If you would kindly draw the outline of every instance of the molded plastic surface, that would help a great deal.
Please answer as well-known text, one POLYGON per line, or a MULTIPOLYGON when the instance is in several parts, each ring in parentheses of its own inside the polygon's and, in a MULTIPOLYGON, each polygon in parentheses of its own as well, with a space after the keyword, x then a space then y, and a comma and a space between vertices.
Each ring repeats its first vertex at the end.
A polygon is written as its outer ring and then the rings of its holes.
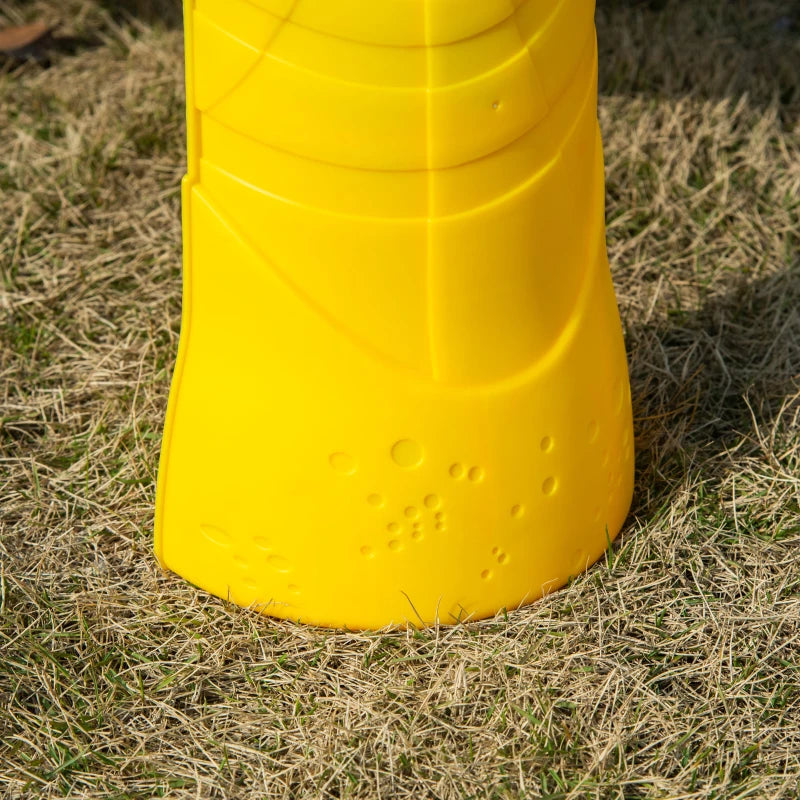
POLYGON ((185 255, 183 329, 162 451, 156 524, 156 552, 162 564, 216 595, 284 617, 322 625, 361 628, 475 618, 537 599, 594 563, 617 534, 629 509, 633 482, 633 440, 626 358, 605 249, 603 157, 596 116, 596 54, 591 0, 197 0, 186 7, 189 116, 189 173, 184 183, 185 255))

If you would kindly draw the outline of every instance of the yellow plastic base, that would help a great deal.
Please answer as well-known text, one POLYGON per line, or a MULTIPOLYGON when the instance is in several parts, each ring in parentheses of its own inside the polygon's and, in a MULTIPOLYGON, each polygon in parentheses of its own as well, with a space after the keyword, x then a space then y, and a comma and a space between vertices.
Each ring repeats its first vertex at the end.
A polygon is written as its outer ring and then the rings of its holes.
POLYGON ((465 0, 458 15, 451 0, 389 2, 326 0, 199 0, 187 10, 190 118, 190 171, 185 183, 185 286, 183 331, 163 446, 156 524, 156 552, 162 564, 216 595, 284 617, 322 625, 361 628, 475 619, 537 599, 598 559, 624 522, 633 490, 633 451, 630 397, 622 335, 605 252, 602 153, 596 119, 596 64, 591 3, 580 0, 465 0), (396 24, 378 23, 391 4, 396 24))

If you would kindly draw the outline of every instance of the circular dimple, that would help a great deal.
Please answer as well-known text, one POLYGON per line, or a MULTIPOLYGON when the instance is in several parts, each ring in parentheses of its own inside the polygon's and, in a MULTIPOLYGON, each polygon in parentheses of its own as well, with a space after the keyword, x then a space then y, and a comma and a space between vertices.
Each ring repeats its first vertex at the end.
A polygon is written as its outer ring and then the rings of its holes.
POLYGON ((587 436, 589 443, 594 443, 597 439, 599 431, 599 426, 596 420, 591 420, 588 425, 587 432, 587 436))
POLYGON ((497 560, 500 565, 504 564, 508 561, 508 557, 507 554, 503 553, 499 553, 497 556, 497 560))
POLYGON ((261 550, 266 551, 270 550, 271 548, 269 541, 265 538, 260 536, 252 537, 252 542, 255 546, 261 550))
POLYGON ((437 512, 435 515, 435 519, 438 521, 443 521, 446 515, 442 512, 437 512))
POLYGON ((492 550, 491 552, 493 556, 497 556, 500 551, 500 548, 497 546, 495 546, 492 550))
POLYGON ((470 481, 475 482, 481 482, 484 478, 484 472, 482 468, 478 466, 470 468, 468 475, 470 481))
POLYGON ((462 464, 459 463, 455 463, 450 466, 449 473, 453 479, 460 479, 464 477, 465 470, 462 464))
POLYGON ((405 507, 404 513, 406 517, 410 519, 414 519, 419 516, 419 512, 417 508, 413 506, 405 507))
POLYGON ((550 495, 554 494, 557 488, 557 479, 551 476, 546 478, 542 485, 542 490, 545 495, 550 495))
POLYGON ((494 111, 498 111, 502 106, 502 102, 499 100, 494 100, 492 104, 492 108, 494 111))
POLYGON ((363 557, 368 558, 374 558, 374 552, 371 546, 365 545, 360 548, 360 552, 363 557))
POLYGON ((367 496, 367 500, 368 504, 374 507, 382 507, 385 503, 384 499, 379 493, 373 493, 367 496))
POLYGON ((391 533, 399 533, 401 529, 401 525, 396 522, 390 522, 387 526, 387 530, 391 533))
POLYGON ((624 403, 625 391, 624 382, 620 379, 617 384, 616 390, 616 411, 618 414, 622 411, 624 403))
POLYGON ((234 563, 241 571, 247 568, 248 564, 247 560, 242 556, 237 554, 233 556, 234 563))
POLYGON ((389 549, 394 552, 399 552, 402 548, 402 543, 397 540, 389 540, 388 545, 389 549))
POLYGON ((227 548, 231 546, 231 538, 229 534, 218 527, 205 525, 201 525, 200 528, 201 532, 208 541, 217 546, 227 548))
POLYGON ((429 494, 424 499, 424 503, 426 507, 431 510, 436 510, 441 504, 440 498, 434 494, 429 494))
POLYGON ((408 439, 403 439, 396 442, 391 449, 391 457, 398 466, 407 469, 415 468, 421 464, 424 458, 424 454, 422 446, 414 440, 408 439))
POLYGON ((546 436, 542 438, 540 444, 540 448, 543 452, 547 453, 553 450, 553 440, 550 436, 546 436))
POLYGON ((329 462, 332 468, 338 473, 344 475, 351 475, 355 473, 357 469, 357 462, 355 458, 349 454, 342 452, 334 452, 329 457, 329 462))
POLYGON ((518 504, 511 507, 511 516, 516 519, 520 519, 524 515, 525 511, 524 506, 518 504))
POLYGON ((422 524, 420 520, 415 520, 412 524, 414 529, 418 529, 420 528, 422 524))
POLYGON ((481 578, 484 580, 490 580, 492 577, 492 571, 488 569, 486 569, 481 572, 481 578))
POLYGON ((445 531, 446 527, 445 523, 440 521, 441 522, 437 522, 435 526, 437 531, 445 531))
POLYGON ((415 541, 420 541, 423 537, 422 531, 416 530, 412 532, 412 539, 415 541))
POLYGON ((267 562, 271 568, 280 573, 286 573, 290 572, 290 566, 287 559, 279 555, 272 555, 267 560, 267 562))
POLYGON ((288 584, 287 588, 290 593, 294 595, 299 595, 300 593, 300 588, 298 585, 294 584, 288 584))

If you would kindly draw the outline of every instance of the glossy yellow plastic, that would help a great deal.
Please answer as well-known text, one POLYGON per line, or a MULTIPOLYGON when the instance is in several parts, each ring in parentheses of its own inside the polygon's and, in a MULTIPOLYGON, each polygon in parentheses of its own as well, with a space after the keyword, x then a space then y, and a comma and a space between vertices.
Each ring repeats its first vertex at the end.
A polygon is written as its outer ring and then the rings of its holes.
POLYGON ((184 184, 185 254, 183 329, 163 445, 156 520, 156 552, 162 564, 213 594, 273 615, 326 626, 360 628, 477 619, 534 600, 592 565, 619 531, 630 505, 633 481, 632 421, 626 357, 605 248, 603 156, 596 115, 597 84, 593 0, 195 0, 186 7, 189 122, 189 172, 184 184))

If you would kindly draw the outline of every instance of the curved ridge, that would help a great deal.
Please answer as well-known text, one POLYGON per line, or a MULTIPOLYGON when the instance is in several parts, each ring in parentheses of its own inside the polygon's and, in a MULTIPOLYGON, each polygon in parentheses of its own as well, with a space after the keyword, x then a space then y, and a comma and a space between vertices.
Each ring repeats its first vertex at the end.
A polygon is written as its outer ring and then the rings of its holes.
MULTIPOLYGON (((301 287, 244 232, 231 220, 221 204, 200 184, 193 187, 200 198, 237 239, 263 262, 290 291, 333 329, 369 356, 421 383, 459 392, 490 394, 511 390, 531 380, 554 363, 578 333, 605 251, 604 218, 599 214, 587 239, 587 251, 577 293, 563 325, 554 338, 550 346, 526 366, 510 375, 494 380, 469 383, 455 380, 441 381, 433 374, 432 365, 430 373, 421 372, 372 344, 369 340, 348 327, 301 287)), ((595 137, 596 147, 601 148, 599 126, 595 137)))
MULTIPOLYGON (((327 76, 317 71, 295 65, 268 52, 269 46, 259 57, 246 74, 221 98, 205 111, 215 120, 242 135, 279 150, 284 150, 296 156, 323 163, 354 169, 362 169, 368 171, 419 171, 421 167, 406 164, 398 170, 384 169, 380 167, 349 164, 336 160, 317 157, 282 146, 277 146, 263 138, 245 133, 226 121, 225 114, 220 113, 220 106, 231 97, 250 79, 267 58, 315 79, 323 80, 335 86, 353 88, 383 95, 390 94, 409 97, 415 95, 424 96, 429 120, 437 98, 464 87, 490 80, 525 58, 538 78, 538 70, 527 45, 496 67, 468 80, 454 82, 445 86, 430 86, 431 54, 428 67, 429 85, 423 89, 412 89, 404 87, 378 87, 327 76)), ((521 132, 513 131, 513 137, 500 147, 475 157, 444 164, 438 168, 443 169, 461 166, 486 158, 519 140, 542 123, 573 84, 588 49, 595 45, 591 30, 579 52, 573 67, 560 87, 557 95, 549 98, 543 92, 542 101, 546 104, 544 114, 532 116, 532 120, 521 132)), ((280 30, 275 30, 269 41, 273 43, 280 30)), ((426 166, 431 169, 430 151, 426 166)))
MULTIPOLYGON (((350 37, 337 33, 314 27, 305 23, 294 21, 292 24, 310 31, 336 39, 347 42, 391 48, 420 48, 430 46, 428 31, 426 27, 425 41, 417 44, 392 44, 377 42, 373 40, 350 37)), ((519 13, 521 8, 538 0, 511 0, 513 7, 509 14, 483 29, 463 37, 439 42, 431 46, 444 47, 469 41, 481 36, 503 24, 512 16, 519 13)), ((276 17, 282 18, 254 0, 241 0, 244 2, 276 17)), ((560 0, 559 7, 570 0, 560 0)), ((428 0, 417 0, 426 4, 428 0)), ((426 7, 423 12, 427 14, 428 8, 426 7)))
MULTIPOLYGON (((482 81, 496 74, 526 55, 532 59, 530 48, 536 41, 545 35, 564 6, 571 0, 561 0, 535 32, 526 38, 520 27, 518 17, 519 7, 510 15, 495 25, 466 39, 444 45, 430 44, 421 44, 412 47, 436 50, 481 37, 514 18, 520 37, 522 47, 496 63, 493 67, 469 78, 433 87, 429 84, 425 87, 409 85, 387 86, 348 80, 316 70, 297 62, 270 54, 271 58, 302 73, 314 76, 336 84, 367 90, 379 88, 384 92, 393 93, 436 91, 444 92, 482 81)), ((384 45, 341 37, 298 23, 290 18, 291 12, 287 18, 280 18, 247 0, 243 0, 282 21, 270 39, 270 44, 284 25, 289 24, 315 33, 355 44, 371 46, 382 49, 408 49, 408 46, 392 45, 384 45)), ((427 19, 430 6, 425 5, 427 19)), ((300 1, 294 0, 293 10, 300 1)), ((270 55, 266 51, 261 55, 270 55)))
MULTIPOLYGON (((284 26, 291 21, 291 16, 300 0, 292 0, 292 4, 287 14, 287 17, 282 20, 269 35, 265 44, 260 50, 258 57, 246 72, 238 78, 236 82, 220 97, 210 106, 205 111, 205 113, 210 113, 236 92, 245 83, 268 56, 270 48, 284 26)), ((229 35, 233 35, 226 31, 229 35)))
MULTIPOLYGON (((524 179, 509 190, 486 202, 461 211, 436 217, 431 216, 433 188, 429 179, 428 204, 429 213, 425 215, 399 216, 368 216, 342 212, 320 206, 313 206, 276 194, 268 189, 248 181, 205 158, 200 160, 235 181, 279 201, 325 215, 345 219, 366 219, 385 222, 434 221, 452 220, 478 214, 510 200, 527 189, 551 169, 560 156, 560 148, 533 172, 526 175, 524 179)), ((228 130, 262 147, 266 147, 302 159, 320 164, 371 173, 377 171, 366 168, 351 167, 314 158, 265 143, 228 125, 213 115, 214 121, 228 130)), ((587 87, 576 114, 563 136, 562 146, 571 140, 591 98, 596 74, 593 70, 587 83, 587 87)), ((432 175, 486 160, 514 146, 532 132, 532 128, 496 152, 453 167, 412 171, 416 172, 428 172, 432 175)), ((432 133, 430 123, 428 129, 429 140, 432 133)), ((390 169, 379 172, 392 172, 390 169)))
POLYGON ((303 303, 335 330, 360 349, 380 362, 390 365, 392 369, 401 371, 405 374, 419 379, 426 374, 415 369, 376 346, 343 323, 305 290, 260 247, 232 220, 222 204, 218 202, 202 184, 197 184, 192 187, 200 199, 219 220, 222 225, 262 262, 266 265, 275 276, 303 303))

